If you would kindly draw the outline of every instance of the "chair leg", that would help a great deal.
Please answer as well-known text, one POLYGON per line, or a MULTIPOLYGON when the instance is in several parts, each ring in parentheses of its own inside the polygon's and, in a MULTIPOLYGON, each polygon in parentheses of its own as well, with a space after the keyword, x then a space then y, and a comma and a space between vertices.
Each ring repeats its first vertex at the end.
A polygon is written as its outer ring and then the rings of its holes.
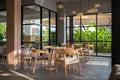
POLYGON ((44 62, 44 68, 46 68, 46 62, 44 62))
POLYGON ((29 60, 29 65, 31 66, 29 66, 32 71, 32 62, 33 61, 29 60))
POLYGON ((21 68, 24 68, 24 61, 25 60, 21 59, 21 68))
POLYGON ((85 64, 84 58, 82 58, 83 67, 84 69, 84 62, 85 64))
POLYGON ((96 60, 96 53, 94 51, 94 60, 96 60))
POLYGON ((89 61, 91 61, 90 54, 89 52, 88 56, 89 54, 89 61))
POLYGON ((49 73, 51 70, 50 71, 51 66, 51 61, 48 61, 48 67, 49 73))
POLYGON ((72 64, 72 72, 74 72, 74 64, 72 64))
POLYGON ((80 74, 81 67, 80 66, 80 61, 78 64, 79 74, 80 74))
POLYGON ((55 67, 56 74, 58 71, 58 64, 56 62, 55 67))
POLYGON ((33 73, 34 74, 35 73, 36 65, 36 59, 34 62, 33 73))
POLYGON ((67 65, 64 65, 65 69, 65 76, 67 79, 67 65))
POLYGON ((2 53, 2 62, 4 65, 4 61, 3 58, 4 58, 2 53))

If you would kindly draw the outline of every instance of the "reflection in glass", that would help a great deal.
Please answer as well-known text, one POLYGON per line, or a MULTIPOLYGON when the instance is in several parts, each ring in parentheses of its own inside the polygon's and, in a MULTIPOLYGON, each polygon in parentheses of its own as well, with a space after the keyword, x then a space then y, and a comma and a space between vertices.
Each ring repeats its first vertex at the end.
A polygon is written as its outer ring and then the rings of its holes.
POLYGON ((70 28, 67 28, 67 42, 71 41, 70 40, 70 28))
POLYGON ((48 10, 44 8, 42 8, 42 25, 50 26, 49 25, 49 10, 48 10))
POLYGON ((107 14, 102 14, 98 15, 98 25, 111 25, 112 23, 111 14, 109 13, 105 13, 107 14))
POLYGON ((40 7, 35 5, 31 5, 29 6, 24 6, 23 9, 23 34, 22 41, 25 42, 40 42, 40 7))
POLYGON ((82 24, 85 26, 91 23, 92 22, 96 23, 96 15, 86 15, 82 16, 82 24))
POLYGON ((75 16, 74 18, 73 16, 73 23, 74 27, 79 27, 80 25, 80 17, 79 16, 75 16))
POLYGON ((26 42, 40 42, 40 29, 39 25, 24 25, 23 28, 23 41, 26 42))
POLYGON ((67 17, 67 27, 70 27, 70 17, 67 17))
POLYGON ((49 10, 48 10, 44 8, 42 8, 42 42, 44 43, 48 43, 49 39, 49 10))
POLYGON ((40 24, 40 7, 39 7, 35 5, 31 5, 29 6, 25 6, 23 9, 23 24, 40 24))

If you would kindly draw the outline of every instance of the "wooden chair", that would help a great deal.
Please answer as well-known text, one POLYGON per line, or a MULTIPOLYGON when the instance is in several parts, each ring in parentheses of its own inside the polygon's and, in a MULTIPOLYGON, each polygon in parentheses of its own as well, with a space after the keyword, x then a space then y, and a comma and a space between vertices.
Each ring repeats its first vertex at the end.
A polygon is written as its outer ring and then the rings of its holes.
POLYGON ((83 52, 84 54, 89 56, 89 61, 91 61, 91 54, 95 55, 94 56, 94 60, 96 56, 96 55, 94 51, 94 45, 88 44, 87 44, 83 50, 83 52))
POLYGON ((77 50, 71 49, 65 49, 67 50, 62 50, 55 54, 56 59, 55 62, 56 67, 55 68, 56 72, 58 72, 58 64, 63 64, 65 69, 65 76, 67 79, 67 66, 73 64, 78 64, 78 69, 80 74, 80 63, 78 57, 79 56, 75 57, 73 56, 78 54, 77 53, 77 50), (70 56, 65 56, 68 55, 70 56))
POLYGON ((81 62, 79 63, 82 63, 84 68, 85 58, 82 48, 83 49, 82 47, 80 48, 75 49, 78 50, 78 58, 79 58, 81 62))
POLYGON ((25 68, 24 63, 26 60, 27 62, 29 67, 31 67, 31 62, 30 64, 31 59, 30 54, 30 48, 23 47, 22 49, 21 47, 21 67, 24 68, 25 68))
POLYGON ((43 50, 45 50, 50 53, 52 54, 52 46, 43 46, 43 50))
POLYGON ((37 62, 43 62, 44 64, 44 68, 45 66, 45 65, 48 61, 48 68, 50 72, 50 54, 45 51, 46 50, 41 50, 33 48, 31 49, 32 53, 32 62, 34 63, 33 70, 33 75, 35 73, 36 65, 37 62), (42 55, 43 56, 40 56, 40 52, 42 55))
POLYGON ((54 57, 53 50, 52 51, 52 46, 43 46, 43 50, 46 50, 47 54, 48 52, 50 56, 50 66, 52 66, 52 65, 51 62, 52 64, 51 60, 52 62, 52 57, 54 57))

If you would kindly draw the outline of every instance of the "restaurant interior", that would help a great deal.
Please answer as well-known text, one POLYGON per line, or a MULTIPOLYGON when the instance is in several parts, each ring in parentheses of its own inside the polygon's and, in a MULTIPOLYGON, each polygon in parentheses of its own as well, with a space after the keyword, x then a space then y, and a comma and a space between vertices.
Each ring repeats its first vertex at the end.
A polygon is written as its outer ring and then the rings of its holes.
POLYGON ((119 55, 120 50, 119 43, 120 45, 119 38, 120 34, 119 27, 120 23, 118 22, 120 19, 119 14, 120 10, 116 10, 120 2, 116 2, 111 0, 1 0, 0 3, 0 80, 58 80, 62 80, 60 79, 67 80, 115 80, 120 79, 120 75, 116 69, 120 68, 119 63, 120 65, 120 53, 119 55), (115 69, 116 73, 113 71, 115 69))

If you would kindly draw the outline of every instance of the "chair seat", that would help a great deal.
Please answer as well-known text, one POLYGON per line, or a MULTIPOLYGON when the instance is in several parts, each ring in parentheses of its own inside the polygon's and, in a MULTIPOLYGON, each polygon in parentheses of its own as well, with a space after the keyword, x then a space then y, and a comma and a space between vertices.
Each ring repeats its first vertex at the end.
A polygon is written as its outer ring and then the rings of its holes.
POLYGON ((94 51, 95 50, 90 50, 90 53, 93 53, 94 51))
POLYGON ((89 52, 89 50, 87 49, 83 49, 83 52, 89 52))
POLYGON ((38 55, 37 60, 48 60, 48 57, 44 56, 39 56, 38 55))
MULTIPOLYGON (((66 63, 74 63, 79 62, 79 59, 77 58, 67 57, 66 59, 66 63)), ((64 61, 64 58, 59 58, 59 60, 64 61)))

